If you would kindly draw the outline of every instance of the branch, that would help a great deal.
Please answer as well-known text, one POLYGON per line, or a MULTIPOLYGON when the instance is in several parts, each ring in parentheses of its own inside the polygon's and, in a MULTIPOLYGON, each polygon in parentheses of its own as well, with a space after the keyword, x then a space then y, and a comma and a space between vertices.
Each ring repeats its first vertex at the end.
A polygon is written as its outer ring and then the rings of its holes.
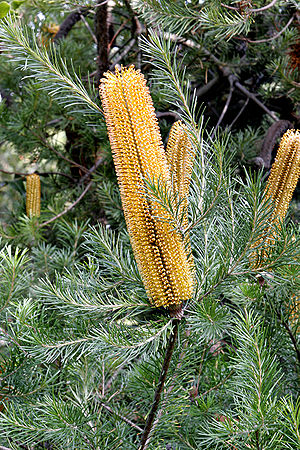
POLYGON ((73 203, 69 206, 63 211, 57 215, 53 217, 47 221, 39 225, 38 228, 44 227, 45 226, 54 221, 65 214, 69 211, 80 202, 80 201, 88 191, 89 190, 91 186, 93 181, 90 181, 89 183, 81 194, 74 203, 73 203))
POLYGON ((92 173, 104 162, 104 157, 100 157, 92 167, 80 178, 79 183, 80 184, 82 184, 89 176, 92 173))
POLYGON ((83 7, 76 11, 74 11, 70 14, 67 17, 62 23, 59 28, 59 30, 52 41, 56 44, 62 39, 66 37, 75 24, 79 21, 80 21, 82 16, 84 17, 88 15, 89 11, 89 9, 83 7))
POLYGON ((252 161, 260 168, 264 168, 269 169, 271 165, 273 149, 274 149, 277 139, 282 137, 283 134, 289 129, 293 128, 292 123, 287 120, 279 120, 270 126, 265 137, 263 142, 261 151, 258 157, 255 157, 252 161))
POLYGON ((273 40, 278 38, 289 26, 292 22, 294 18, 294 16, 292 16, 284 27, 276 34, 269 38, 267 38, 259 40, 253 40, 246 38, 240 37, 236 37, 236 39, 248 42, 249 43, 263 43, 273 41, 273 40))
POLYGON ((77 167, 81 169, 83 172, 87 173, 88 171, 89 170, 85 167, 66 157, 61 153, 49 144, 45 138, 41 136, 38 135, 38 134, 31 130, 32 134, 47 148, 52 151, 58 156, 64 160, 72 165, 77 167))
POLYGON ((245 102, 244 103, 244 104, 240 110, 231 123, 228 128, 231 129, 236 121, 237 121, 244 111, 247 106, 249 102, 249 98, 247 97, 245 102))
POLYGON ((300 362, 300 350, 298 347, 297 341, 288 324, 283 318, 282 313, 276 310, 276 313, 279 320, 286 330, 291 340, 295 350, 297 357, 299 364, 300 362))
POLYGON ((164 385, 173 353, 178 334, 179 319, 173 319, 174 326, 169 338, 168 345, 166 351, 164 361, 161 370, 157 386, 154 397, 154 400, 150 411, 148 415, 143 434, 142 435, 140 443, 139 450, 143 450, 145 449, 152 430, 152 427, 159 404, 164 385))
POLYGON ((95 20, 95 34, 97 42, 97 64, 96 85, 99 85, 99 82, 103 75, 109 68, 108 53, 108 36, 107 13, 107 3, 99 5, 96 9, 95 20))
POLYGON ((277 0, 272 0, 269 4, 263 7, 256 9, 250 9, 250 12, 254 13, 258 13, 259 12, 264 11, 272 7, 276 4, 277 0))
POLYGON ((229 67, 215 56, 208 50, 190 39, 185 40, 179 39, 176 35, 169 33, 164 33, 165 37, 175 42, 181 43, 186 46, 192 48, 196 48, 203 52, 205 55, 215 63, 223 75, 223 76, 228 78, 231 77, 232 79, 233 85, 253 101, 271 117, 275 121, 279 120, 275 114, 267 108, 267 106, 263 103, 252 93, 242 85, 239 81, 237 76, 233 73, 231 71, 229 67))
MULTIPOLYGON (((254 13, 256 13, 264 11, 270 8, 276 4, 277 0, 271 0, 273 1, 269 4, 263 7, 256 9, 247 9, 247 12, 254 13)), ((221 6, 225 7, 224 8, 236 11, 240 11, 241 9, 241 7, 235 7, 226 5, 222 3, 221 2, 221 6)))
MULTIPOLYGON (((43 176, 58 175, 66 177, 75 182, 75 179, 71 176, 67 174, 60 172, 42 172, 36 171, 34 172, 40 176, 43 176)), ((26 173, 9 171, 2 169, 0 169, 0 172, 10 175, 18 175, 22 177, 25 177, 29 175, 31 173, 26 173)))
POLYGON ((221 123, 226 113, 232 98, 232 96, 234 89, 234 80, 232 76, 230 76, 229 75, 228 80, 230 84, 230 89, 228 97, 224 107, 217 123, 212 134, 212 138, 214 137, 217 131, 217 130, 221 123))

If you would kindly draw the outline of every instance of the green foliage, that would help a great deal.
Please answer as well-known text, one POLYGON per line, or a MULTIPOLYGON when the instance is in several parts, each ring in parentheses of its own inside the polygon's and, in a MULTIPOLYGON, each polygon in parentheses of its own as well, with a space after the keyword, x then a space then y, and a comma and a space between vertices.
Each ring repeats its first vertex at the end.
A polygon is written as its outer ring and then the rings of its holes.
MULTIPOLYGON (((98 56, 94 30, 97 3, 88 1, 42 1, 10 2, 16 12, 0 21, 1 54, 0 59, 1 89, 0 116, 1 188, 0 271, 0 444, 12 449, 134 449, 138 447, 162 372, 162 365, 174 325, 167 309, 154 307, 148 300, 130 244, 95 83, 98 56), (25 217, 25 174, 39 171, 42 183, 42 209, 40 218, 25 217), (59 44, 43 41, 45 27, 61 22, 71 13, 85 7, 89 10, 59 44)), ((169 212, 172 225, 191 237, 191 250, 195 265, 195 295, 183 307, 177 339, 148 442, 148 449, 295 449, 299 447, 299 229, 288 220, 276 226, 271 224, 272 206, 264 196, 265 174, 253 170, 252 159, 257 156, 272 118, 252 100, 237 90, 236 79, 281 119, 295 120, 298 113, 297 70, 290 70, 289 48, 295 39, 295 2, 280 0, 261 12, 255 11, 267 5, 261 0, 243 5, 235 1, 119 1, 110 6, 109 63, 135 64, 146 74, 165 139, 176 116, 185 122, 196 155, 189 196, 189 226, 182 230, 181 200, 162 183, 144 179, 148 197, 169 212), (264 242, 274 231, 277 239, 265 249, 264 242), (272 42, 252 43, 273 37, 272 42), (156 31, 146 29, 150 24, 156 31)))
POLYGON ((7 2, 3 1, 1 2, 0 3, 0 19, 3 19, 8 13, 10 9, 10 5, 7 2))

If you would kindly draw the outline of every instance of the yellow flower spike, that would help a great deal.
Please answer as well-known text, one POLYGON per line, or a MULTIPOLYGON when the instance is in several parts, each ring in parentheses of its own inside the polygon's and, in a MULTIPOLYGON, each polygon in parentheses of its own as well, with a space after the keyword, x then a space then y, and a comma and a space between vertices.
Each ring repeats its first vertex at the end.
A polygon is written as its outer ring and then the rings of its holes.
POLYGON ((195 156, 195 152, 188 137, 187 127, 180 121, 176 121, 171 128, 167 145, 166 154, 172 178, 173 189, 178 193, 181 198, 187 197, 189 190, 194 160, 195 156))
POLYGON ((146 177, 158 183, 164 183, 171 191, 171 178, 150 93, 142 74, 132 66, 127 69, 116 70, 115 74, 107 72, 101 81, 100 90, 111 147, 118 180, 125 218, 135 257, 148 295, 151 301, 156 307, 163 306, 172 308, 191 298, 193 289, 193 277, 183 239, 179 231, 173 229, 170 216, 165 209, 147 195, 144 181, 146 177))
MULTIPOLYGON (((183 215, 182 226, 185 230, 188 225, 188 197, 195 155, 195 151, 192 146, 189 138, 187 127, 180 121, 176 121, 171 128, 166 149, 166 154, 169 165, 170 172, 172 180, 172 187, 174 192, 178 195, 180 202, 180 207, 179 216, 183 215)), ((190 239, 188 233, 185 237, 185 243, 188 254, 191 255, 190 239)), ((192 255, 190 258, 191 268, 194 268, 192 255)))
POLYGON ((272 166, 271 171, 266 188, 267 195, 272 198, 275 204, 274 216, 275 220, 279 219, 283 220, 285 216, 300 174, 300 130, 288 130, 282 137, 275 161, 272 166))
MULTIPOLYGON (((277 152, 276 158, 272 166, 265 191, 267 196, 273 201, 274 209, 272 216, 272 220, 275 225, 284 220, 286 214, 300 175, 300 130, 294 130, 290 129, 282 137, 279 148, 277 152)), ((261 255, 262 262, 265 260, 266 256, 265 248, 277 238, 273 233, 273 236, 268 237, 267 239, 263 238, 258 239, 257 243, 260 244, 264 242, 261 255)), ((254 267, 258 267, 257 257, 253 255, 250 259, 254 267)))
POLYGON ((26 177, 26 212, 28 217, 34 216, 39 217, 40 215, 41 189, 40 184, 40 179, 39 175, 35 174, 31 174, 26 177))

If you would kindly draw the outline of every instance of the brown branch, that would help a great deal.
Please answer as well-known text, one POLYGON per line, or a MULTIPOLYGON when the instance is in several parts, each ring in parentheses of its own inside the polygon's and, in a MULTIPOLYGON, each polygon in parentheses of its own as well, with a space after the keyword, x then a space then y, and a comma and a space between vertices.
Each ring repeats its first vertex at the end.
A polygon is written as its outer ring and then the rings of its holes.
POLYGON ((279 121, 279 120, 275 114, 267 108, 265 104, 260 101, 256 96, 243 86, 236 80, 236 81, 234 84, 237 88, 249 98, 253 101, 262 109, 275 121, 279 121))
MULTIPOLYGON (((66 177, 74 182, 75 182, 75 179, 71 176, 67 174, 60 172, 42 172, 36 171, 34 172, 40 176, 45 176, 58 175, 66 177)), ((31 173, 26 173, 9 171, 2 169, 0 169, 0 172, 10 175, 18 175, 22 177, 25 177, 31 173)))
POLYGON ((139 37, 142 31, 142 26, 137 17, 132 9, 129 1, 128 0, 124 0, 125 5, 127 8, 129 12, 132 17, 132 22, 131 39, 126 42, 115 54, 121 52, 119 55, 113 62, 110 66, 110 70, 113 70, 117 64, 123 60, 123 59, 130 51, 134 46, 138 37, 139 37), (121 50, 124 48, 122 52, 121 50))
POLYGON ((269 4, 263 7, 256 9, 250 9, 250 12, 255 13, 261 12, 266 10, 272 7, 276 4, 277 0, 272 0, 269 4))
POLYGON ((44 137, 40 136, 36 133, 33 131, 31 131, 34 136, 43 144, 43 146, 47 148, 53 152, 58 156, 73 166, 75 166, 79 168, 86 173, 88 172, 88 169, 85 167, 66 157, 60 152, 50 145, 44 137))
POLYGON ((198 98, 206 94, 219 80, 219 76, 217 75, 211 80, 202 86, 196 89, 196 94, 197 98, 198 98))
POLYGON ((157 118, 169 117, 173 117, 176 120, 180 120, 180 115, 175 112, 171 111, 162 112, 158 111, 157 110, 155 114, 157 118))
POLYGON ((294 16, 292 16, 284 27, 276 34, 269 38, 262 39, 258 40, 252 40, 247 38, 241 37, 236 37, 236 39, 244 41, 250 43, 263 43, 273 41, 273 40, 278 38, 289 26, 292 22, 294 18, 294 16))
POLYGON ((289 129, 293 128, 292 123, 287 120, 280 120, 270 126, 265 137, 263 142, 261 151, 258 157, 256 157, 251 161, 255 164, 260 168, 264 168, 269 169, 271 165, 272 158, 272 154, 277 140, 282 137, 283 134, 289 129))
POLYGON ((164 385, 166 380, 169 367, 177 339, 178 333, 179 319, 173 319, 174 326, 170 335, 165 355, 158 382, 154 397, 154 400, 150 411, 148 415, 143 433, 141 439, 140 443, 139 450, 145 450, 152 428, 155 417, 159 404, 164 385))
POLYGON ((245 102, 244 103, 242 107, 229 126, 229 129, 233 127, 234 124, 242 114, 247 106, 249 102, 249 98, 247 97, 245 102))
POLYGON ((107 3, 99 5, 96 9, 95 20, 95 34, 97 42, 97 70, 95 82, 98 87, 99 82, 103 75, 109 68, 108 51, 108 37, 107 8, 107 3))
POLYGON ((229 75, 228 80, 230 84, 230 88, 228 96, 224 107, 216 125, 212 134, 212 138, 214 137, 217 131, 217 130, 221 123, 226 113, 232 98, 232 96, 234 89, 234 79, 231 75, 230 77, 229 75))
POLYGON ((238 78, 225 63, 220 60, 208 50, 195 42, 189 39, 185 40, 179 39, 176 35, 169 33, 164 33, 164 35, 173 41, 182 43, 184 45, 191 48, 196 48, 200 50, 205 55, 215 63, 223 75, 223 76, 227 78, 231 77, 234 86, 247 96, 247 97, 253 101, 271 117, 275 121, 279 120, 275 114, 267 108, 267 106, 263 103, 252 93, 239 82, 238 78))
MULTIPOLYGON (((272 7, 276 4, 277 0, 272 0, 271 3, 263 7, 256 9, 247 9, 247 12, 254 13, 256 13, 264 11, 272 7)), ((227 9, 238 11, 242 10, 241 9, 240 7, 235 7, 226 5, 222 3, 221 2, 221 6, 225 7, 227 9)))
POLYGON ((91 186, 93 181, 90 181, 89 183, 81 194, 74 203, 73 203, 69 206, 63 211, 57 215, 48 220, 49 221, 44 222, 37 227, 39 228, 43 227, 45 226, 59 218, 68 212, 75 206, 76 206, 88 191, 89 190, 91 186))
POLYGON ((103 163, 104 159, 104 157, 100 157, 96 162, 87 172, 87 173, 80 178, 79 183, 80 184, 82 184, 97 168, 103 163))
POLYGON ((88 8, 82 7, 84 8, 81 8, 76 11, 71 12, 62 23, 59 28, 59 30, 52 41, 56 44, 59 43, 60 40, 65 38, 71 30, 76 23, 80 21, 82 16, 87 16, 89 12, 88 8))
POLYGON ((287 322, 283 319, 282 315, 280 312, 276 311, 277 316, 280 322, 284 327, 286 330, 291 340, 295 350, 297 357, 299 364, 300 362, 300 350, 298 347, 297 341, 287 322))

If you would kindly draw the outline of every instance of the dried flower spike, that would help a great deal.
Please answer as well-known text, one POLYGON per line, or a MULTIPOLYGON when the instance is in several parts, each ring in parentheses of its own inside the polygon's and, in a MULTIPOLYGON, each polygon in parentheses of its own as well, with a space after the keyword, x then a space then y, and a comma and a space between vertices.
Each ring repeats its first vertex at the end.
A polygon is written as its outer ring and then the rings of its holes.
POLYGON ((288 130, 283 136, 274 162, 272 166, 266 189, 267 195, 273 199, 275 205, 274 216, 275 222, 279 219, 283 220, 286 214, 300 174, 300 130, 288 130))
POLYGON ((40 215, 40 204, 41 194, 40 179, 39 175, 35 174, 31 174, 26 177, 26 212, 28 217, 36 216, 39 217, 40 215))
POLYGON ((124 213, 134 253, 148 296, 156 307, 177 305, 191 297, 193 289, 193 278, 182 235, 170 225, 171 219, 165 209, 147 195, 144 181, 146 177, 161 185, 162 181, 171 191, 171 178, 151 97, 144 76, 132 66, 127 69, 116 70, 115 74, 107 72, 100 85, 100 91, 119 185, 124 213))

